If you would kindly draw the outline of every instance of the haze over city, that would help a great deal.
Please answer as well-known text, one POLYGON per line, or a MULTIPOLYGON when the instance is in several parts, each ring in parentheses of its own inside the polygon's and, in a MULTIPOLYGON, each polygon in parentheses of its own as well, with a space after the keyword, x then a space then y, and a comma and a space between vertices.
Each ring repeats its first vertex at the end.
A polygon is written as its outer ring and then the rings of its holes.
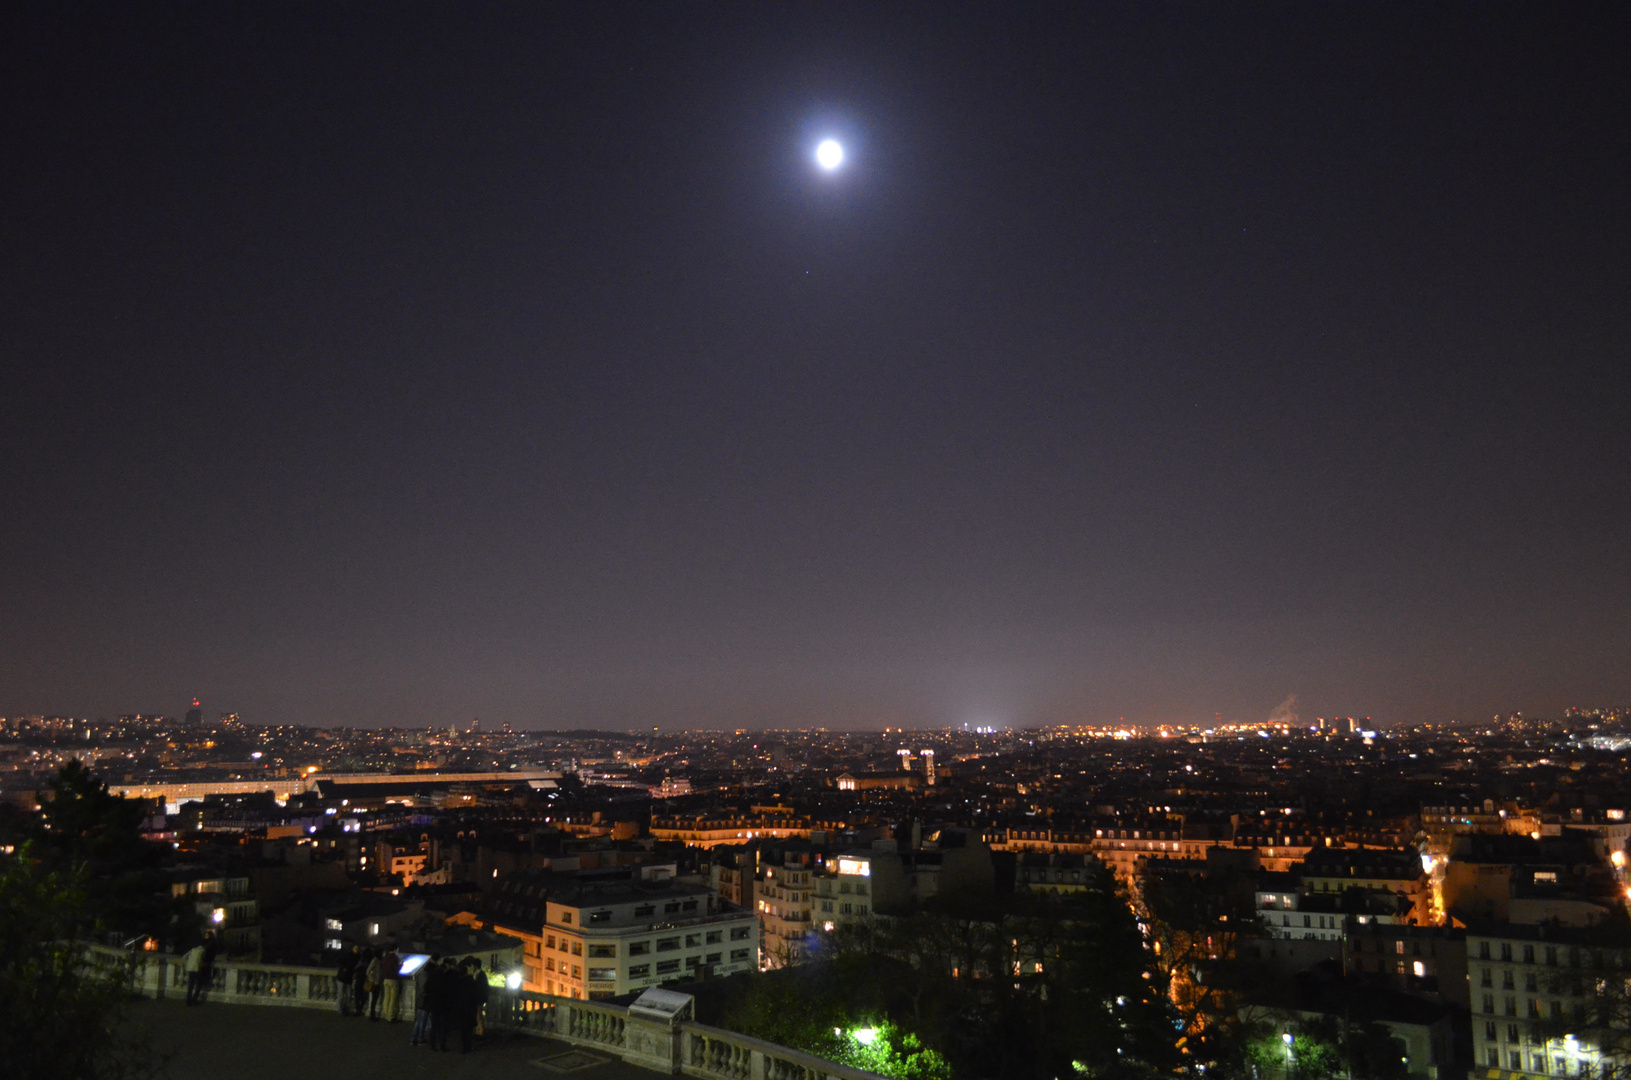
POLYGON ((1021 6, 352 5, 34 7, 0 16, 3 89, 0 429, 0 715, 182 714, 192 699, 259 724, 613 729, 1139 725, 1263 721, 1293 694, 1297 714, 1416 724, 1631 701, 1631 454, 1626 453, 1631 315, 1625 22, 1579 5, 1021 6))

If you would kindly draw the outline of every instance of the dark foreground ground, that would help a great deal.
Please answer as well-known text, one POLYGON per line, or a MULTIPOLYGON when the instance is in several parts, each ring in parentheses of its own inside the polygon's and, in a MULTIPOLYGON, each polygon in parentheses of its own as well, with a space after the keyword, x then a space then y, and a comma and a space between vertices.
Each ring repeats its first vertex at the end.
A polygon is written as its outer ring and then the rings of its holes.
POLYGON ((489 1035, 468 1056, 458 1053, 456 1037, 451 1052, 437 1053, 409 1045, 410 1023, 387 1024, 305 1008, 209 1005, 190 1009, 177 1001, 145 1001, 135 1004, 130 1018, 148 1034, 154 1047, 168 1059, 168 1080, 411 1080, 422 1077, 440 1080, 549 1080, 554 1077, 571 1077, 575 1080, 650 1080, 660 1074, 626 1064, 609 1054, 531 1036, 489 1035))

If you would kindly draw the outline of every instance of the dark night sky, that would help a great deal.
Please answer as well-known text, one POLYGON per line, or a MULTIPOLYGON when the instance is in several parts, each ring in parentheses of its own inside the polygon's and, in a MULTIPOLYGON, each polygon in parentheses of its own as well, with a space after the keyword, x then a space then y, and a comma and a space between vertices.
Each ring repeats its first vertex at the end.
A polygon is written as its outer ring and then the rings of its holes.
POLYGON ((15 5, 0 17, 0 456, 0 714, 179 712, 192 696, 255 721, 634 727, 1254 720, 1295 692, 1302 713, 1414 721, 1631 702, 1631 76, 1631 35, 1617 5, 926 6, 342 4, 15 5), (849 147, 846 169, 822 176, 810 154, 828 133, 849 147))

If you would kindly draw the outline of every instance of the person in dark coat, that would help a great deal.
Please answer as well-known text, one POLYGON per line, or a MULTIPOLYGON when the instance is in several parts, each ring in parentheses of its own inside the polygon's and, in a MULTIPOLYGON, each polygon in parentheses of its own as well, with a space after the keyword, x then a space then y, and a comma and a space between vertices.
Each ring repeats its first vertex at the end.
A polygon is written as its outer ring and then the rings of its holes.
POLYGON ((359 1017, 366 1015, 368 998, 367 980, 369 965, 372 958, 372 950, 361 949, 353 972, 352 989, 352 1000, 355 1007, 355 1015, 359 1017))
POLYGON ((377 1021, 385 983, 383 961, 379 950, 375 949, 370 951, 370 958, 366 969, 365 988, 369 996, 368 1014, 371 1021, 377 1021))
POLYGON ((412 979, 414 995, 415 1020, 409 1044, 416 1046, 423 1042, 428 1042, 432 1033, 429 1003, 430 997, 430 983, 435 973, 440 968, 440 957, 432 953, 413 974, 412 979))
POLYGON ((360 947, 352 946, 350 950, 343 952, 337 965, 335 974, 336 984, 336 993, 339 1011, 342 1016, 347 1014, 359 961, 360 947))
POLYGON ((210 988, 212 987, 216 961, 220 951, 220 943, 214 933, 206 934, 200 968, 200 985, 198 998, 196 1004, 202 1004, 210 988))
POLYGON ((485 1002, 487 985, 478 961, 473 958, 467 958, 459 969, 457 987, 457 1019, 462 1054, 470 1052, 474 1045, 474 1035, 481 1009, 485 1002))
POLYGON ((457 989, 457 974, 452 959, 448 958, 432 972, 427 984, 427 993, 430 1016, 430 1048, 434 1051, 446 1051, 457 989))

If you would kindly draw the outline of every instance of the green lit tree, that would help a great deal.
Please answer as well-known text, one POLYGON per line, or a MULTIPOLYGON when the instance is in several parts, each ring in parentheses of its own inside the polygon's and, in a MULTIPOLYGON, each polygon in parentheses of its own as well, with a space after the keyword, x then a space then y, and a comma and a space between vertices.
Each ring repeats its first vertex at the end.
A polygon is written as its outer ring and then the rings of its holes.
POLYGON ((947 1059, 956 1076, 1145 1077, 1170 1074, 1182 1061, 1175 1018, 1166 997, 1166 984, 1142 938, 1131 909, 1107 872, 1081 893, 1059 899, 1025 894, 970 904, 929 906, 905 916, 845 928, 834 938, 833 965, 841 980, 859 986, 871 979, 871 997, 884 1003, 888 1014, 947 1059))
POLYGON ((1374 1022, 1350 1021, 1327 1015, 1283 1014, 1277 1018, 1262 1018, 1243 1026, 1240 1061, 1232 1072, 1261 1080, 1403 1080, 1408 1071, 1397 1042, 1383 1025, 1374 1022))
POLYGON ((924 1045, 921 1038, 884 1017, 871 981, 829 963, 795 968, 755 977, 745 997, 728 1013, 724 1023, 728 1028, 822 1058, 901 1080, 951 1080, 951 1067, 943 1056, 924 1045))

